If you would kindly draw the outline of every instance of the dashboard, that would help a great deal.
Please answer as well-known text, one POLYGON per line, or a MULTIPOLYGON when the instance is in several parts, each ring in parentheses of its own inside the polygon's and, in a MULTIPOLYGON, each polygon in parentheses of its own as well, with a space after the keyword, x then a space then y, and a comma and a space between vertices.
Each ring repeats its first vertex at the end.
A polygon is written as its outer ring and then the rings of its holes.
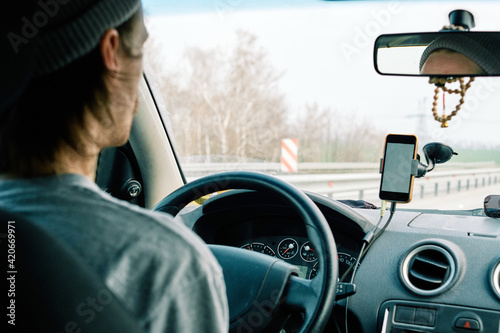
MULTIPOLYGON (((320 268, 315 253, 315 246, 308 238, 302 223, 289 207, 266 196, 255 192, 238 190, 225 194, 220 194, 204 202, 202 209, 202 215, 188 218, 192 222, 187 222, 198 235, 208 244, 228 245, 262 253, 282 260, 297 267, 299 271, 299 277, 310 279, 314 278, 320 268)), ((333 232, 336 243, 339 268, 339 278, 343 276, 343 281, 347 281, 357 260, 365 233, 359 225, 351 221, 343 215, 320 204, 320 208, 324 214, 333 232)), ((185 221, 187 216, 182 216, 185 221)))
MULTIPOLYGON (((324 215, 332 231, 337 247, 340 279, 345 282, 350 280, 354 265, 359 264, 355 278, 356 293, 347 299, 337 301, 331 321, 336 324, 325 329, 334 331, 344 326, 342 319, 347 311, 349 332, 500 332, 500 222, 496 219, 480 216, 479 212, 407 211, 397 209, 383 235, 375 242, 361 262, 357 263, 364 236, 379 221, 380 210, 354 208, 315 194, 307 193, 324 215)), ((276 199, 265 194, 244 190, 233 190, 210 198, 201 205, 182 215, 183 221, 207 243, 231 246, 259 252, 278 258, 298 267, 300 277, 311 280, 320 269, 314 254, 315 247, 308 238, 303 224, 290 207, 276 199)), ((390 219, 387 211, 384 222, 390 219)))

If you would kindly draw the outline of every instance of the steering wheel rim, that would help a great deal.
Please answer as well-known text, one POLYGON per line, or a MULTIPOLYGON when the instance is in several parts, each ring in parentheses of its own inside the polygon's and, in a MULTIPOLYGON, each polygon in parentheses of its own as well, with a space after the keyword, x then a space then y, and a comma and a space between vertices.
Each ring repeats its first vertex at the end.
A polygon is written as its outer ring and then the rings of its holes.
MULTIPOLYGON (((286 305, 303 309, 305 318, 300 333, 321 332, 329 319, 335 302, 336 286, 338 272, 336 246, 330 227, 319 209, 310 198, 297 188, 275 177, 256 172, 234 171, 214 174, 200 178, 183 186, 166 197, 155 206, 153 210, 170 213, 174 216, 189 203, 207 194, 230 189, 244 189, 260 191, 269 191, 285 199, 302 219, 309 239, 315 246, 319 264, 321 268, 313 280, 307 280, 294 276, 287 276, 286 289, 284 297, 286 305)), ((216 256, 222 252, 212 250, 216 256)), ((268 260, 261 257, 255 260, 268 260)), ((253 328, 253 332, 259 331, 253 328)), ((246 250, 241 251, 252 252, 246 250)))

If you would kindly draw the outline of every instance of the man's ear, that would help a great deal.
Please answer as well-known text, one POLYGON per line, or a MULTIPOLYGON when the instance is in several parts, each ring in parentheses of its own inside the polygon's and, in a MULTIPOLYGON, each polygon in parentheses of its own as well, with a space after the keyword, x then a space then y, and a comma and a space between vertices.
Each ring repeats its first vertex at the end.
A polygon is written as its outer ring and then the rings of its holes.
POLYGON ((117 71, 119 67, 118 51, 119 49, 119 35, 117 29, 108 29, 101 38, 100 45, 100 50, 104 65, 109 71, 117 71))

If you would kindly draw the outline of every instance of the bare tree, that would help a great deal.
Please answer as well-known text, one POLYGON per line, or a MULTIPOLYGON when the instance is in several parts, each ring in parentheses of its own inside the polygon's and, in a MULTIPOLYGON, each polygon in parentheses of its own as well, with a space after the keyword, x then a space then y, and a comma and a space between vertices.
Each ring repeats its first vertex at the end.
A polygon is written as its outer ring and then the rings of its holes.
POLYGON ((193 48, 186 50, 183 69, 169 74, 162 82, 162 88, 167 100, 174 101, 169 103, 173 125, 177 128, 175 135, 180 147, 181 155, 185 152, 190 155, 221 155, 223 160, 230 158, 251 158, 277 162, 280 152, 280 140, 284 137, 287 110, 284 96, 279 90, 278 84, 280 76, 268 61, 266 52, 258 46, 256 37, 246 31, 236 31, 237 43, 228 53, 220 47, 208 50, 193 48), (178 131, 185 128, 190 130, 178 131))
POLYGON ((182 156, 202 155, 205 161, 222 162, 236 159, 240 161, 248 158, 267 161, 280 161, 280 141, 286 137, 299 137, 299 161, 316 162, 348 161, 352 162, 375 161, 381 156, 384 138, 384 134, 373 129, 367 121, 357 119, 353 113, 347 114, 328 107, 322 108, 316 103, 305 105, 303 111, 292 125, 286 121, 290 112, 287 107, 284 95, 280 92, 279 83, 281 76, 268 61, 267 54, 259 45, 255 36, 245 31, 236 31, 236 44, 228 50, 221 47, 205 50, 193 47, 186 50, 181 65, 173 69, 165 70, 160 59, 151 57, 159 53, 153 40, 149 46, 150 64, 159 75, 159 81, 170 115, 178 150, 182 156))
POLYGON ((302 113, 299 117, 296 125, 296 133, 299 133, 299 156, 301 161, 308 162, 355 162, 376 161, 381 156, 384 139, 384 133, 372 128, 366 120, 358 119, 354 113, 348 114, 327 107, 322 110, 316 102, 312 104, 306 104, 302 113))

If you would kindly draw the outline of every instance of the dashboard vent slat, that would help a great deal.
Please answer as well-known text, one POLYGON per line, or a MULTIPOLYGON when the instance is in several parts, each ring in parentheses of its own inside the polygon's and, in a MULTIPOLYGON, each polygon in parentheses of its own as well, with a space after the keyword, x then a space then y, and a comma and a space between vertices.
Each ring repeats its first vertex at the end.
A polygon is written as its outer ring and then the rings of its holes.
POLYGON ((441 268, 439 269, 447 270, 449 267, 448 263, 441 260, 437 260, 437 258, 427 257, 423 255, 423 252, 416 257, 415 256, 415 260, 417 260, 423 263, 423 264, 427 264, 432 265, 437 267, 435 268, 441 268))
POLYGON ((411 281, 412 280, 416 280, 416 281, 420 280, 423 282, 430 284, 434 284, 438 286, 442 284, 443 280, 441 279, 432 278, 432 277, 421 273, 419 272, 411 271, 409 272, 410 276, 411 281), (413 278, 413 279, 411 278, 412 276, 413 278))

